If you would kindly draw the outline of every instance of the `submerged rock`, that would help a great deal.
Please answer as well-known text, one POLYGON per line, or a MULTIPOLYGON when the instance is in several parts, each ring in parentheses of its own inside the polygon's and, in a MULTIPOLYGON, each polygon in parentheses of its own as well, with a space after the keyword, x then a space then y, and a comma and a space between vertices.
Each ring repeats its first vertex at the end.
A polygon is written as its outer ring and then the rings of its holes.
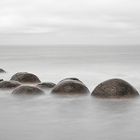
POLYGON ((6 73, 6 71, 0 68, 0 73, 6 73))
POLYGON ((40 83, 40 82, 39 78, 35 75, 31 73, 25 72, 19 72, 17 73, 11 77, 11 80, 20 81, 18 82, 25 83, 40 83))
POLYGON ((55 84, 51 82, 42 82, 44 83, 40 83, 36 86, 42 89, 48 89, 52 88, 57 84, 55 84))
POLYGON ((89 92, 88 88, 80 81, 78 80, 66 79, 68 80, 63 80, 58 83, 52 90, 51 93, 56 94, 64 94, 62 95, 68 94, 72 95, 77 94, 85 94, 89 93, 89 92))
POLYGON ((98 97, 105 98, 115 98, 130 97, 138 96, 139 94, 137 90, 131 85, 127 82, 121 79, 111 79, 109 80, 108 80, 104 82, 103 82, 96 87, 93 91, 91 95, 98 97))
POLYGON ((17 87, 21 85, 21 83, 20 82, 9 80, 11 81, 1 81, 0 84, 0 89, 12 89, 17 87))
POLYGON ((34 86, 21 85, 23 86, 20 86, 15 89, 14 90, 12 93, 12 94, 17 95, 41 95, 45 93, 39 88, 34 86))

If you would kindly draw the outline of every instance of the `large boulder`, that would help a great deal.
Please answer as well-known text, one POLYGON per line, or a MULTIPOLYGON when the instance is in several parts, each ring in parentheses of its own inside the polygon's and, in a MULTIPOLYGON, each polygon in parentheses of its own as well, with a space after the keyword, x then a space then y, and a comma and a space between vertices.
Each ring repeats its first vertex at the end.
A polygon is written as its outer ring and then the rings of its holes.
POLYGON ((14 89, 12 93, 12 94, 17 95, 41 95, 45 93, 39 88, 34 86, 25 85, 21 85, 23 86, 20 86, 14 89))
POLYGON ((39 78, 35 75, 31 73, 25 72, 19 72, 15 74, 11 77, 11 80, 20 81, 18 82, 25 83, 40 83, 40 82, 39 78))
POLYGON ((6 71, 0 68, 0 73, 6 73, 6 71))
POLYGON ((0 84, 0 89, 12 89, 17 87, 21 85, 21 83, 17 81, 13 81, 12 80, 8 81, 1 81, 0 84))
POLYGON ((85 94, 89 93, 89 91, 87 87, 80 81, 76 80, 69 79, 65 80, 61 80, 52 90, 51 93, 56 94, 61 94, 65 95, 66 94, 70 95, 81 94, 85 94))
POLYGON ((37 88, 38 87, 42 89, 49 89, 53 88, 56 84, 55 84, 51 82, 45 82, 37 84, 37 88))
POLYGON ((77 78, 73 77, 69 77, 71 78, 66 78, 60 81, 60 82, 63 81, 69 80, 73 80, 81 82, 83 82, 77 78))
POLYGON ((96 87, 93 91, 91 95, 98 97, 105 98, 115 98, 130 97, 134 97, 138 95, 139 95, 138 91, 131 85, 127 82, 121 79, 112 79, 108 80, 104 82, 103 82, 96 87))

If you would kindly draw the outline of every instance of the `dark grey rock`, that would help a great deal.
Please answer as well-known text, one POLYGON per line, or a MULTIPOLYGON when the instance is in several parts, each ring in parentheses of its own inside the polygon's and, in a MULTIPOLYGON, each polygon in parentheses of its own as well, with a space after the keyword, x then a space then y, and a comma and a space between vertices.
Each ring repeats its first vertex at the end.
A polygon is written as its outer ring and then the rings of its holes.
POLYGON ((112 79, 108 80, 104 82, 103 82, 96 87, 93 91, 91 95, 98 97, 105 98, 115 98, 130 97, 134 97, 138 95, 139 95, 138 91, 131 85, 127 82, 121 79, 112 79))
POLYGON ((36 86, 42 89, 48 89, 52 88, 57 84, 55 84, 51 82, 42 82, 44 83, 40 83, 36 86))
POLYGON ((0 79, 0 82, 4 80, 2 79, 0 79))
POLYGON ((0 89, 12 89, 17 87, 21 85, 21 83, 17 81, 11 81, 13 80, 9 81, 1 81, 0 84, 0 89))
POLYGON ((68 80, 72 80, 77 81, 83 83, 82 81, 77 78, 73 77, 69 77, 71 78, 66 78, 60 81, 60 82, 68 80))
POLYGON ((15 89, 14 90, 12 93, 12 94, 17 95, 41 95, 45 93, 39 88, 34 86, 22 85, 20 86, 15 89))
POLYGON ((6 73, 6 71, 0 68, 0 73, 6 73))
POLYGON ((25 83, 40 83, 40 82, 39 78, 35 75, 31 73, 25 72, 19 72, 17 73, 11 77, 11 80, 20 81, 18 82, 25 83))
POLYGON ((80 82, 82 81, 68 79, 67 80, 63 80, 58 83, 52 90, 51 93, 56 94, 63 94, 63 95, 67 94, 72 95, 81 94, 85 94, 89 93, 89 91, 87 87, 82 83, 80 82))

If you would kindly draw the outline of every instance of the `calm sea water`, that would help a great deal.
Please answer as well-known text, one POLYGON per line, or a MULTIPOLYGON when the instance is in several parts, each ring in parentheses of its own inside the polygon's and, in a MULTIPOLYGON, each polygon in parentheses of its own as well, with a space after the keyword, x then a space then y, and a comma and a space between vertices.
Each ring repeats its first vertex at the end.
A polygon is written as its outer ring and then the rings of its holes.
MULTIPOLYGON (((104 99, 97 99, 90 96, 78 96, 74 97, 70 96, 66 97, 57 97, 50 94, 46 90, 46 95, 30 99, 21 99, 10 96, 11 91, 0 91, 0 140, 45 140, 43 139, 51 140, 88 140, 120 140, 124 139, 131 140, 139 140, 140 138, 139 132, 140 124, 140 98, 119 100, 111 99, 110 100, 104 99)), ((15 73, 21 71, 27 71, 35 74, 43 81, 56 83, 66 77, 77 77, 83 81, 91 91, 102 81, 112 78, 121 78, 128 81, 140 91, 140 50, 139 46, 107 46, 103 47, 99 46, 82 46, 77 46, 0 46, 0 67, 4 68, 8 72, 5 74, 0 74, 0 78, 7 80, 15 73)))

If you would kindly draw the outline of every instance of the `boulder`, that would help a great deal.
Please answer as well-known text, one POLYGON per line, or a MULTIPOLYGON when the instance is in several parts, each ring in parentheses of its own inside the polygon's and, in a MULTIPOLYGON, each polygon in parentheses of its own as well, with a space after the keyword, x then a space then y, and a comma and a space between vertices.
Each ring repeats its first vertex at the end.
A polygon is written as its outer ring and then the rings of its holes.
POLYGON ((6 73, 6 71, 0 68, 0 73, 6 73))
POLYGON ((21 83, 20 82, 9 80, 11 81, 1 81, 0 84, 0 89, 12 89, 17 87, 21 85, 21 83))
POLYGON ((45 93, 39 88, 34 86, 22 85, 18 87, 13 90, 12 94, 17 95, 41 95, 45 93))
POLYGON ((44 83, 40 83, 36 86, 42 89, 48 89, 52 88, 57 84, 55 84, 51 82, 42 82, 44 83))
POLYGON ((131 85, 127 82, 121 79, 112 79, 108 80, 99 84, 93 91, 91 95, 98 97, 105 98, 115 98, 130 97, 134 97, 138 95, 139 95, 138 91, 131 85))
POLYGON ((25 83, 40 83, 40 82, 39 78, 35 75, 31 73, 25 72, 19 72, 15 74, 11 77, 11 80, 20 81, 18 82, 25 83))
POLYGON ((72 95, 79 94, 85 94, 89 93, 89 92, 88 88, 80 81, 78 80, 66 79, 68 80, 63 80, 58 83, 52 90, 51 93, 56 94, 61 94, 65 95, 66 94, 72 95))
POLYGON ((77 78, 73 77, 69 78, 66 78, 60 81, 60 82, 68 80, 80 81, 78 82, 84 83, 82 81, 77 78))

